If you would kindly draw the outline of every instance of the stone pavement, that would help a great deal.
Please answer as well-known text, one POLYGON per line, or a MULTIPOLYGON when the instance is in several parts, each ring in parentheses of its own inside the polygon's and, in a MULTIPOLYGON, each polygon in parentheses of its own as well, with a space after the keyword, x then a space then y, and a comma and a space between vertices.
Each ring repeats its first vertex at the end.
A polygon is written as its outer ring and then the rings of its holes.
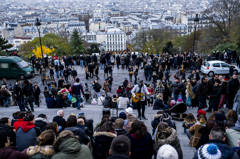
MULTIPOLYGON (((189 141, 189 140, 186 135, 183 131, 182 125, 182 121, 175 121, 178 132, 178 137, 179 137, 183 152, 184 157, 182 158, 186 159, 190 159, 192 158, 196 148, 192 148, 188 145, 189 141)), ((102 115, 102 107, 100 106, 88 105, 86 104, 84 109, 83 107, 80 111, 84 112, 87 118, 89 119, 93 119, 94 121, 94 125, 96 125, 96 123, 100 122, 102 115)), ((113 70, 113 77, 112 94, 115 94, 116 91, 118 86, 123 84, 123 82, 125 78, 129 78, 128 72, 126 69, 122 70, 123 69, 117 69, 116 66, 113 70)), ((42 113, 46 114, 48 116, 48 120, 51 122, 53 117, 54 117, 59 109, 47 109, 44 98, 43 93, 41 93, 40 97, 42 102, 41 103, 39 108, 35 106, 35 111, 33 114, 36 116, 42 113)), ((90 91, 94 92, 93 91, 91 85, 92 81, 96 79, 96 76, 95 78, 86 80, 85 75, 84 68, 83 68, 79 66, 74 66, 78 73, 78 79, 79 77, 81 82, 83 85, 86 81, 89 85, 90 91)), ((12 106, 8 108, 6 108, 0 107, 0 118, 4 117, 8 117, 12 119, 12 113, 17 111, 19 110, 18 106, 12 106)), ((144 121, 147 127, 149 132, 152 133, 151 121, 153 120, 153 116, 157 113, 157 110, 152 110, 152 108, 148 107, 146 109, 146 116, 149 120, 144 121)), ((39 86, 42 92, 44 86, 42 85, 40 76, 36 74, 36 76, 30 79, 29 79, 32 83, 36 82, 39 86)), ((74 108, 62 108, 65 112, 65 119, 67 119, 69 115, 69 114, 73 113, 78 114, 78 110, 74 108)), ((103 73, 103 70, 101 69, 100 68, 99 75, 100 79, 97 81, 102 85, 104 81, 103 73)), ((139 74, 138 78, 143 79, 145 79, 143 75, 143 69, 139 69, 139 74)), ((192 113, 196 116, 197 111, 197 107, 193 109, 187 109, 189 110, 187 111, 192 113)), ((170 79, 171 81, 175 81, 173 77, 176 71, 171 70, 172 75, 170 79)), ((8 79, 7 82, 9 84, 13 84, 15 80, 16 79, 8 79)), ((189 76, 190 72, 189 70, 187 74, 186 72, 186 78, 189 76)), ((135 109, 133 114, 137 115, 137 111, 135 109)), ((101 94, 105 94, 103 90, 101 90, 101 94)), ((146 81, 146 83, 151 83, 148 81, 146 81)), ((59 79, 55 79, 57 83, 57 81, 59 79)), ((209 112, 207 115, 210 116, 209 112)), ((46 71, 49 73, 49 70, 46 71)), ((133 84, 133 82, 130 83, 133 84)))

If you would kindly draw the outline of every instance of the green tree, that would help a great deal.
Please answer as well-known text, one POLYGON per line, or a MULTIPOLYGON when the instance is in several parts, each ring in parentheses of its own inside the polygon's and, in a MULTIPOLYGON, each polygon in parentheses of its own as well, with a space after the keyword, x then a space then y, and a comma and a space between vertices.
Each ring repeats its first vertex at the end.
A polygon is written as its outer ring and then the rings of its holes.
POLYGON ((8 44, 8 40, 6 40, 2 37, 0 37, 0 54, 1 56, 5 56, 8 55, 8 50, 6 49, 9 49, 13 47, 13 45, 12 44, 8 44))
POLYGON ((90 54, 95 53, 100 53, 100 51, 97 43, 92 43, 90 46, 89 52, 90 54))
POLYGON ((178 50, 181 50, 183 52, 187 51, 187 49, 186 42, 185 42, 187 37, 190 35, 186 35, 184 36, 180 36, 176 38, 173 40, 173 44, 174 48, 178 48, 178 50))
POLYGON ((85 51, 85 49, 84 44, 82 39, 79 35, 78 31, 76 30, 75 29, 72 35, 70 40, 70 44, 71 50, 73 54, 79 54, 85 51))
POLYGON ((211 49, 211 53, 213 51, 217 51, 218 49, 219 52, 223 52, 225 49, 225 52, 227 52, 229 48, 230 50, 235 49, 238 53, 240 50, 240 48, 239 50, 237 44, 233 43, 228 43, 230 42, 226 43, 225 43, 217 45, 212 51, 211 49))

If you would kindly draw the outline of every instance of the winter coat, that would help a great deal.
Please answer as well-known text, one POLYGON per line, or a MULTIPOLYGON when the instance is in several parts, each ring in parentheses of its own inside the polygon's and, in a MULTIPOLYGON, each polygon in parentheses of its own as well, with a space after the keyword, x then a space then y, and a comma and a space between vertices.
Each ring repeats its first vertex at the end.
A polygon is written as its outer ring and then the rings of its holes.
POLYGON ((49 97, 45 100, 47 100, 47 107, 50 108, 54 108, 55 106, 56 101, 55 100, 53 97, 49 97))
POLYGON ((175 95, 177 95, 182 92, 183 92, 184 88, 184 87, 183 83, 179 82, 180 83, 176 83, 172 84, 171 89, 172 87, 172 91, 173 91, 175 95))
POLYGON ((112 142, 112 141, 116 136, 116 135, 110 132, 95 132, 93 136, 94 140, 93 147, 93 155, 94 159, 105 159, 109 157, 109 152, 110 146, 112 142))
POLYGON ((41 72, 41 80, 44 80, 46 77, 46 72, 41 72))
POLYGON ((194 76, 194 74, 189 75, 188 78, 190 81, 192 78, 196 78, 196 81, 199 81, 200 79, 199 73, 197 71, 194 76))
POLYGON ((0 89, 0 96, 3 98, 10 97, 10 93, 5 89, 3 88, 4 89, 0 89))
POLYGON ((18 119, 16 122, 15 121, 13 125, 15 130, 16 132, 17 130, 24 122, 24 118, 20 118, 22 119, 18 119))
POLYGON ((221 98, 222 89, 220 85, 218 86, 214 86, 211 92, 210 93, 210 98, 209 105, 214 106, 218 106, 221 98))
POLYGON ((208 84, 203 82, 199 84, 198 85, 196 91, 197 95, 200 96, 206 96, 206 95, 208 91, 208 84))
POLYGON ((30 159, 51 159, 52 157, 55 153, 53 146, 49 145, 45 145, 47 146, 30 146, 27 150, 27 152, 26 150, 28 156, 30 156, 30 159))
POLYGON ((154 134, 157 127, 159 123, 163 121, 162 114, 156 114, 154 115, 154 119, 155 120, 151 121, 151 125, 153 129, 152 130, 152 134, 154 134))
POLYGON ((17 98, 22 97, 23 97, 23 90, 21 86, 16 83, 15 87, 14 88, 14 92, 17 98))
POLYGON ((235 96, 238 90, 239 86, 239 80, 237 79, 233 79, 233 78, 229 80, 227 84, 227 95, 231 95, 230 96, 232 95, 235 96))
POLYGON ((0 159, 28 159, 29 157, 28 155, 15 150, 15 148, 13 147, 8 147, 4 148, 0 148, 0 152, 1 156, 0 154, 0 159))
POLYGON ((199 122, 198 120, 198 122, 191 127, 190 127, 189 131, 191 134, 195 134, 191 137, 190 142, 191 143, 189 143, 191 147, 196 147, 196 145, 197 145, 202 134, 199 133, 199 129, 205 127, 205 125, 201 125, 199 122))
POLYGON ((79 128, 75 127, 69 127, 65 128, 65 130, 69 130, 73 132, 74 134, 74 135, 78 136, 79 140, 80 143, 83 144, 88 144, 90 140, 83 130, 79 128))
POLYGON ((121 66, 122 65, 126 64, 125 63, 125 59, 123 55, 120 59, 121 66))
POLYGON ((33 92, 34 97, 39 97, 39 96, 41 92, 39 87, 38 86, 36 90, 34 87, 33 92))
POLYGON ((63 118, 59 116, 55 116, 53 119, 53 122, 57 122, 57 123, 60 127, 61 125, 64 130, 66 127, 66 120, 63 118))
POLYGON ((127 132, 124 128, 122 129, 115 129, 117 136, 122 135, 127 135, 128 131, 127 132))
POLYGON ((46 130, 46 126, 48 123, 47 119, 39 117, 38 116, 35 120, 35 126, 39 128, 40 128, 41 132, 45 131, 46 130))
POLYGON ((128 105, 130 102, 129 103, 129 98, 125 97, 119 97, 117 100, 119 110, 120 109, 126 109, 128 105))
POLYGON ((205 144, 209 141, 209 136, 211 129, 206 129, 208 128, 204 127, 199 129, 199 133, 202 134, 199 140, 199 141, 196 146, 196 150, 198 150, 198 148, 205 144))
POLYGON ((164 108, 165 106, 165 104, 164 104, 162 99, 160 99, 156 98, 154 102, 153 109, 154 110, 159 110, 164 108))
POLYGON ((235 127, 232 127, 228 129, 227 128, 225 133, 226 137, 226 142, 228 146, 232 148, 233 147, 238 147, 238 140, 237 140, 240 136, 240 127, 239 127, 233 126, 235 127))
POLYGON ((12 126, 11 126, 4 124, 0 123, 0 130, 2 130, 7 131, 8 135, 9 138, 10 136, 10 145, 12 146, 16 146, 16 135, 14 131, 14 127, 12 126))
POLYGON ((75 70, 72 71, 72 76, 77 76, 77 71, 75 70))
POLYGON ((120 57, 118 55, 116 58, 117 65, 120 65, 120 57))
POLYGON ((53 155, 52 158, 53 159, 87 159, 92 159, 92 156, 90 150, 86 145, 80 144, 78 140, 75 138, 69 137, 71 138, 64 138, 61 142, 56 144, 55 147, 57 150, 57 154, 53 155))
POLYGON ((24 121, 24 123, 20 126, 22 127, 19 127, 16 133, 16 143, 17 149, 18 151, 22 151, 30 146, 33 146, 37 144, 36 139, 41 133, 41 130, 39 128, 35 127, 36 126, 32 123, 28 121, 24 121))
POLYGON ((152 157, 154 153, 152 138, 150 134, 148 132, 146 135, 141 137, 141 138, 136 137, 135 134, 130 134, 127 136, 130 140, 131 144, 131 154, 130 158, 133 159, 152 159, 152 157))
POLYGON ((190 95, 191 99, 195 99, 196 98, 196 94, 194 94, 192 90, 193 88, 196 84, 196 82, 194 86, 190 83, 192 82, 189 82, 187 86, 187 93, 188 91, 187 96, 188 98, 190 95))
POLYGON ((103 84, 103 90, 104 90, 106 94, 110 91, 109 89, 109 85, 108 81, 105 81, 103 84))
POLYGON ((168 137, 166 139, 162 139, 158 138, 156 144, 155 142, 154 149, 156 155, 158 151, 161 146, 165 144, 168 144, 174 147, 176 150, 178 154, 179 159, 183 159, 183 153, 181 148, 180 141, 178 138, 178 134, 176 130, 172 128, 172 134, 168 137))
POLYGON ((65 102, 62 96, 57 95, 56 100, 56 106, 54 107, 58 108, 62 108, 65 107, 65 102))
POLYGON ((112 155, 107 158, 108 159, 130 159, 128 156, 124 155, 112 155))

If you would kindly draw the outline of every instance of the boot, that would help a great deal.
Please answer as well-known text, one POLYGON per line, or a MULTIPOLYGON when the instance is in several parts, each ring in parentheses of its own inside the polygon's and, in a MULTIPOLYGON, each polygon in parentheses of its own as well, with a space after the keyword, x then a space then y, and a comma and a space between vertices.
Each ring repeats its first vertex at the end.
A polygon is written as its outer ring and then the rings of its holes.
POLYGON ((142 119, 147 120, 149 120, 144 116, 143 115, 142 119))

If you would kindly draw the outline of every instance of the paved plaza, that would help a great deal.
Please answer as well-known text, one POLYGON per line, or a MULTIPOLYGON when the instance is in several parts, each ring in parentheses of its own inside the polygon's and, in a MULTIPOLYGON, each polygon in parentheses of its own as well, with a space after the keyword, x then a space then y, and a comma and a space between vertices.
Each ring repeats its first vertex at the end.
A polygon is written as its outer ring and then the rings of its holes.
MULTIPOLYGON (((94 121, 94 125, 100 121, 102 116, 102 106, 91 105, 87 102, 84 109, 83 107, 80 111, 75 108, 63 108, 63 109, 65 113, 65 119, 67 119, 70 114, 73 113, 77 114, 80 112, 84 112, 86 116, 87 119, 93 119, 94 121)), ((49 121, 51 122, 53 118, 56 114, 59 109, 47 109, 43 94, 42 92, 44 87, 41 82, 40 77, 41 76, 37 75, 36 76, 30 79, 28 79, 32 82, 38 82, 36 83, 40 86, 41 92, 41 102, 40 107, 35 106, 35 112, 32 113, 36 116, 39 114, 43 113, 47 115, 49 121)), ((182 121, 175 121, 176 123, 178 134, 183 152, 183 158, 186 159, 190 159, 193 157, 194 153, 196 150, 188 145, 189 141, 189 140, 186 135, 183 131, 182 125, 182 121)), ((122 70, 123 69, 117 69, 116 66, 113 70, 113 77, 112 94, 115 94, 116 90, 118 86, 123 84, 125 77, 129 78, 128 72, 126 69, 122 70)), ((157 110, 152 110, 152 108, 150 107, 146 107, 146 118, 149 120, 143 120, 146 125, 148 129, 149 133, 152 133, 151 121, 153 120, 153 116, 157 113, 157 110)), ((8 117, 12 120, 12 113, 18 111, 20 111, 19 110, 18 106, 9 106, 11 107, 7 108, 0 107, 0 118, 4 117, 8 117)), ((89 84, 89 87, 92 92, 91 82, 92 84, 92 82, 94 78, 95 81, 96 77, 86 80, 84 70, 84 68, 78 66, 74 66, 78 73, 78 77, 79 77, 82 84, 86 82, 89 84)), ((103 71, 101 68, 100 71, 99 75, 100 79, 97 81, 102 85, 104 81, 103 75, 103 71)), ((197 107, 193 109, 188 109, 187 111, 192 113, 196 116, 197 111, 197 107)), ((143 69, 139 69, 139 75, 138 77, 142 79, 146 77, 143 76, 143 69)), ((15 80, 13 79, 8 79, 7 82, 9 84, 13 84, 15 80)), ((171 81, 174 81, 173 77, 176 71, 171 71, 172 76, 171 77, 171 81)), ((186 72, 186 79, 190 73, 189 71, 187 74, 186 72)), ((134 114, 137 115, 137 110, 134 110, 134 114)), ((207 117, 209 117, 211 113, 207 113, 207 117)), ((104 92, 102 89, 101 91, 102 95, 104 92)), ((56 82, 59 80, 55 78, 56 82)), ((226 111, 227 113, 227 109, 223 109, 226 111)), ((120 114, 121 110, 119 110, 120 114)), ((150 82, 145 82, 148 83, 150 82)))

